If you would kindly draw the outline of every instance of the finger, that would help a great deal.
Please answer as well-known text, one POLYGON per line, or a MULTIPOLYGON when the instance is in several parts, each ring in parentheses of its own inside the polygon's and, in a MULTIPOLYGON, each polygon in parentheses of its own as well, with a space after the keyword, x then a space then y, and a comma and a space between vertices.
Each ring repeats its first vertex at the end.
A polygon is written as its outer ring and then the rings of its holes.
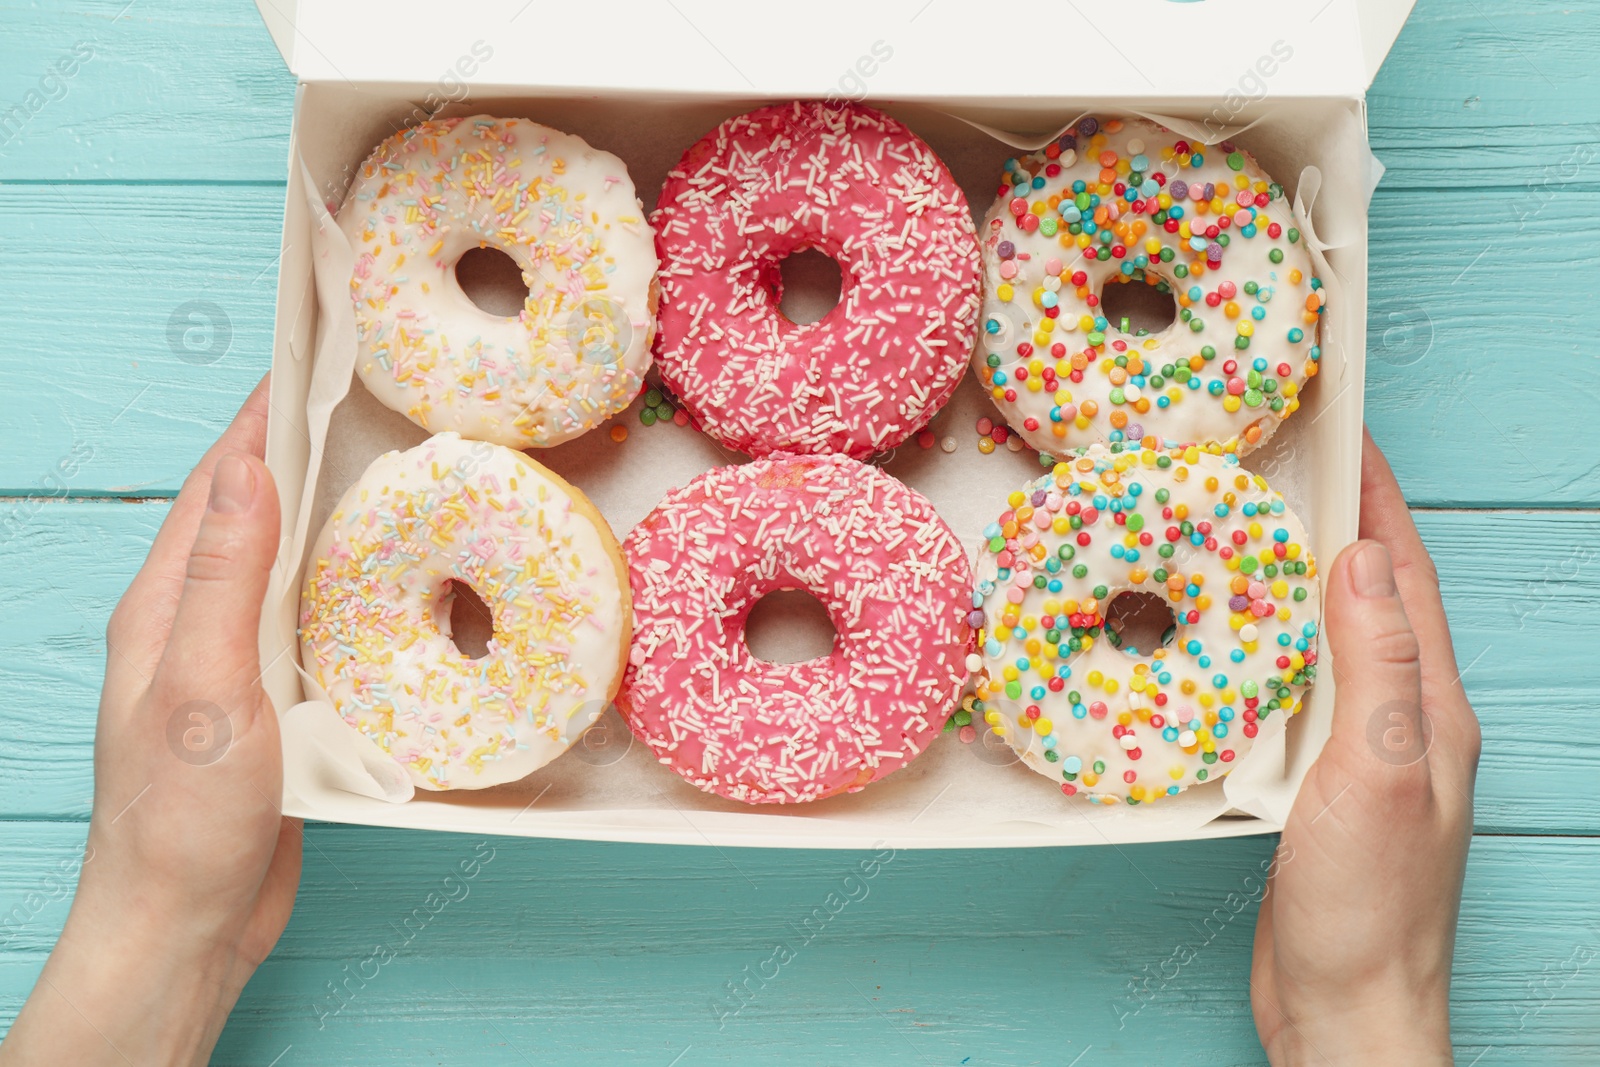
POLYGON ((190 700, 208 700, 230 715, 243 714, 246 718, 233 724, 236 735, 247 729, 260 702, 258 640, 260 612, 276 550, 279 525, 278 499, 271 475, 259 458, 234 451, 220 457, 186 567, 181 600, 154 680, 163 706, 177 707, 190 700))
POLYGON ((1388 550, 1378 541, 1358 541, 1341 552, 1328 576, 1325 612, 1327 635, 1338 685, 1330 746, 1338 746, 1342 757, 1361 767, 1386 765, 1426 776, 1427 736, 1423 720, 1420 646, 1403 604, 1388 550))
POLYGON ((1400 594, 1422 645, 1424 668, 1446 685, 1457 676, 1456 660, 1440 595, 1436 569, 1421 539, 1397 481, 1386 458, 1368 433, 1364 430, 1359 537, 1383 543, 1390 553, 1400 594))
POLYGON ((1441 597, 1437 572, 1415 526, 1396 479, 1383 453, 1366 433, 1363 454, 1360 536, 1384 543, 1393 558, 1396 583, 1421 648, 1424 703, 1437 730, 1441 747, 1449 753, 1460 776, 1456 778, 1458 784, 1471 783, 1481 746, 1480 729, 1464 691, 1441 597))
POLYGON ((242 453, 260 458, 264 456, 270 382, 269 375, 263 377, 241 407, 233 420, 187 478, 152 546, 146 565, 180 577, 205 509, 215 466, 221 457, 232 452, 242 453))
POLYGON ((203 514, 213 472, 218 459, 229 451, 264 456, 270 375, 263 377, 224 432, 204 456, 185 481, 154 540, 149 555, 119 603, 108 629, 109 656, 108 674, 130 667, 148 679, 158 662, 172 625, 184 584, 185 565, 203 514))

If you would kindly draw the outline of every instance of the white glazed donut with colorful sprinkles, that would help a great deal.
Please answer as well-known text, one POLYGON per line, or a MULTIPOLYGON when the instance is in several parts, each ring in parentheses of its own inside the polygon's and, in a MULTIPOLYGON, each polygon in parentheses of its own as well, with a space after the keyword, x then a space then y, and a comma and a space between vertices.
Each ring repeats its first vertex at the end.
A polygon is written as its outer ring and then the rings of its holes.
POLYGON ((1316 676, 1319 597, 1317 569, 1300 522, 1262 478, 1239 467, 1236 457, 1193 448, 1162 451, 1094 445, 1010 497, 1008 509, 986 528, 976 570, 980 623, 976 711, 1033 769, 1057 782, 1065 794, 1101 803, 1149 803, 1227 774, 1263 732, 1282 729, 1316 676), (1139 650, 1118 646, 1104 624, 1108 607, 1118 595, 1132 590, 1161 594, 1176 618, 1175 633, 1165 647, 1139 650))
POLYGON ((974 353, 975 370, 1006 420, 1030 445, 1053 457, 1097 442, 1162 447, 1214 443, 1241 455, 1260 444, 1300 406, 1301 388, 1318 370, 1321 319, 1327 297, 1285 193, 1244 151, 1225 141, 1216 146, 1196 144, 1142 119, 1086 119, 1043 151, 1007 161, 1000 192, 981 229, 986 287, 982 329, 974 353), (1109 320, 1101 304, 1109 287, 1119 284, 1148 285, 1176 300, 1177 318, 1153 335, 1129 331, 1126 319, 1109 320))
POLYGON ((799 803, 857 790, 904 766, 938 736, 967 678, 971 570, 964 548, 926 499, 884 472, 841 456, 808 457, 780 453, 742 465, 720 467, 671 492, 625 541, 636 611, 634 641, 619 707, 633 731, 659 759, 700 789, 746 803, 799 803), (831 655, 798 663, 770 663, 754 657, 743 637, 750 609, 772 590, 804 588, 825 605, 837 631, 831 655))
POLYGON ((656 296, 654 239, 623 161, 572 136, 527 120, 478 117, 427 121, 390 137, 367 159, 339 211, 338 221, 356 256, 351 286, 358 340, 357 372, 376 398, 423 427, 517 448, 548 447, 576 437, 626 407, 638 392, 650 359, 656 296), (519 315, 503 318, 477 307, 460 287, 454 269, 465 252, 484 247, 499 249, 520 266, 529 294, 519 315))
POLYGON ((603 518, 576 489, 517 451, 444 432, 407 451, 385 453, 345 492, 315 543, 302 596, 299 630, 303 664, 346 721, 390 754, 423 790, 481 788, 522 779, 565 751, 599 714, 619 688, 630 638, 629 585, 619 547, 603 518), (471 659, 452 642, 451 611, 458 584, 472 588, 493 615, 493 636, 483 657, 471 659))
POLYGON ((661 376, 707 432, 725 445, 757 456, 777 451, 811 454, 842 453, 860 459, 893 448, 923 427, 947 401, 963 374, 976 334, 981 282, 976 234, 965 195, 933 151, 902 123, 864 105, 797 101, 731 118, 690 148, 666 179, 653 218, 662 262, 660 324, 656 355, 661 376), (779 310, 781 260, 805 249, 818 249, 839 263, 843 281, 840 302, 819 322, 796 325, 779 310))

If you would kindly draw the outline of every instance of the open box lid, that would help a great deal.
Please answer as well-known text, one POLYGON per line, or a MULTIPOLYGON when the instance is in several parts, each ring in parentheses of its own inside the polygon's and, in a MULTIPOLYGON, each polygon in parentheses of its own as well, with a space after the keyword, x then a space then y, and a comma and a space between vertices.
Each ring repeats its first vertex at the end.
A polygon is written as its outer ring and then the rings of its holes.
POLYGON ((1358 98, 1365 93, 1415 0, 1077 0, 1020 9, 961 0, 901 0, 893 5, 849 0, 814 0, 802 9, 720 0, 616 0, 588 5, 551 4, 543 0, 480 0, 444 5, 416 0, 257 0, 257 5, 290 70, 303 82, 436 86, 447 97, 469 80, 475 90, 531 90, 543 94, 648 92, 681 96, 760 97, 859 97, 1020 105, 1035 102, 1154 97, 1221 101, 1238 111, 1269 96, 1358 98))

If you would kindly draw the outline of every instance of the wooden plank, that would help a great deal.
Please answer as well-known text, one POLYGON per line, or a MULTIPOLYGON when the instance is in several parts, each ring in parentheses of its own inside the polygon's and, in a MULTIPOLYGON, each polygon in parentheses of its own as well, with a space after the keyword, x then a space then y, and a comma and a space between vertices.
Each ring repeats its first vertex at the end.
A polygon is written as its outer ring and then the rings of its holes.
POLYGON ((1595 150, 1600 121, 1600 70, 1593 62, 1592 43, 1600 33, 1600 4, 1520 5, 1508 0, 1477 0, 1464 4, 1441 0, 1420 0, 1368 93, 1370 138, 1375 154, 1389 167, 1382 187, 1389 190, 1489 188, 1501 190, 1512 203, 1524 195, 1542 198, 1544 189, 1600 187, 1600 153, 1595 150))
MULTIPOLYGON (((280 181, 284 175, 294 85, 252 5, 235 0, 141 0, 118 19, 126 0, 86 0, 67 10, 51 5, 6 7, 6 34, 0 41, 0 111, 25 102, 34 91, 41 105, 11 138, 0 132, 0 180, 280 181), (94 54, 63 82, 41 81, 85 42, 94 54)), ((1595 189, 1600 183, 1593 150, 1600 79, 1587 44, 1600 32, 1600 5, 1529 5, 1510 0, 1487 0, 1466 4, 1421 0, 1369 93, 1371 135, 1375 151, 1389 168, 1386 189, 1526 188, 1547 183, 1595 189)))
POLYGON ((167 510, 166 503, 132 504, 23 500, 0 506, 0 558, 5 572, 26 584, 0 626, 0 645, 9 651, 0 661, 0 699, 7 711, 0 721, 0 810, 7 817, 86 817, 92 797, 92 744, 106 653, 103 630, 112 609, 143 560, 167 510))
POLYGON ((84 180, 147 181, 283 181, 295 84, 274 47, 254 4, 237 0, 138 0, 85 0, 70 6, 5 4, 5 33, 0 40, 0 111, 22 108, 0 132, 0 179, 43 181, 84 180))
POLYGON ((171 495, 269 365, 283 191, 270 187, 56 185, 0 187, 0 290, 7 294, 6 330, 0 337, 0 381, 31 386, 27 403, 7 404, 0 418, 0 433, 11 446, 0 459, 0 495, 20 496, 48 491, 62 480, 73 495, 171 495))
MULTIPOLYGON (((82 495, 170 495, 269 364, 282 192, 273 187, 0 186, 0 291, 7 292, 13 316, 0 343, 0 378, 38 383, 28 404, 7 406, 0 428, 10 446, 0 457, 0 496, 36 493, 69 454, 91 451, 69 480, 69 492, 82 495)), ((1572 448, 1600 396, 1600 364, 1587 346, 1588 294, 1600 290, 1600 257, 1584 251, 1600 242, 1600 193, 1563 194, 1557 205, 1520 221, 1506 213, 1496 193, 1466 190, 1450 201, 1459 217, 1476 219, 1471 226, 1441 225, 1435 195, 1409 192, 1380 198, 1373 219, 1368 419, 1416 507, 1580 506, 1600 498, 1600 466, 1589 450, 1572 448)))
MULTIPOLYGON (((647 1062, 687 1064, 801 1062, 858 1063, 1122 1063, 1264 1063, 1248 1010, 1248 973, 1258 881, 1273 841, 1259 838, 1164 846, 891 854, 864 878, 861 853, 611 846, 312 826, 301 891, 289 930, 241 1000, 213 1063, 263 1065, 413 1063, 647 1062), (1194 957, 1183 966, 1168 962, 1181 945, 1194 957), (767 964, 779 944, 793 959, 767 964)), ((1452 992, 1458 1063, 1563 1065, 1591 1062, 1600 1027, 1591 1005, 1600 993, 1600 900, 1591 886, 1600 840, 1479 836, 1472 844, 1452 992)), ((0 915, 35 899, 0 947, 0 1020, 13 1017, 67 911, 66 893, 44 891, 82 845, 82 826, 11 823, 0 863, 0 915)))
MULTIPOLYGON (((1600 748, 1590 727, 1596 683, 1589 653, 1592 607, 1600 596, 1600 514, 1421 513, 1418 521, 1439 565, 1465 682, 1484 725, 1485 749, 1477 797, 1479 829, 1506 832, 1600 833, 1600 748), (1513 544, 1534 562, 1512 569, 1505 555, 1513 544)), ((0 721, 0 818, 85 818, 92 795, 91 742, 104 654, 103 623, 141 560, 165 510, 164 504, 127 505, 102 502, 22 502, 0 505, 0 572, 12 576, 11 607, 0 619, 0 644, 12 653, 0 661, 0 704, 9 710, 0 721)))
POLYGON ((1439 214, 1440 197, 1419 193, 1394 194, 1376 200, 1371 220, 1366 418, 1376 440, 1384 447, 1413 506, 1451 507, 1590 506, 1600 498, 1600 462, 1592 449, 1574 448, 1600 398, 1600 365, 1587 330, 1588 294, 1600 287, 1600 258, 1589 249, 1600 230, 1600 194, 1564 193, 1547 208, 1530 205, 1526 216, 1512 212, 1497 193, 1475 192, 1451 199, 1465 211, 1449 220, 1439 214), (1590 234, 1575 243, 1564 236, 1574 230, 1590 234))

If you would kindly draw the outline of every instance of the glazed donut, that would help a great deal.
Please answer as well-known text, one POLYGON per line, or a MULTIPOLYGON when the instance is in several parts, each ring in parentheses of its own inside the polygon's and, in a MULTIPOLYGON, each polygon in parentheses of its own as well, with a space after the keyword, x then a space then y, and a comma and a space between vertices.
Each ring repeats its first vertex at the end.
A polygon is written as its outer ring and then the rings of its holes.
POLYGON ((662 288, 656 356, 661 376, 706 431, 726 446, 758 456, 775 451, 866 457, 892 448, 930 421, 957 386, 975 336, 980 293, 980 259, 966 197, 933 151, 898 121, 862 105, 797 102, 762 109, 728 120, 692 147, 668 176, 654 215, 662 288), (815 248, 837 260, 843 277, 841 302, 819 322, 798 326, 781 314, 779 262, 792 253, 815 248))
POLYGON ((1063 792, 1101 803, 1153 801, 1227 774, 1261 731, 1280 729, 1316 676, 1319 592, 1317 572, 1301 523, 1263 479, 1240 468, 1234 455, 1093 446, 1011 496, 1008 509, 986 528, 976 570, 983 622, 976 709, 1032 768, 1060 783, 1063 792), (1119 648, 1104 625, 1109 604, 1128 590, 1163 594, 1176 619, 1175 634, 1163 649, 1119 648))
POLYGON ((704 791, 747 803, 797 803, 857 790, 905 765, 939 734, 965 682, 971 573, 964 549, 925 498, 881 471, 846 458, 781 455, 712 470, 668 495, 628 536, 625 545, 634 597, 635 633, 619 707, 633 731, 663 763, 704 791), (743 640, 750 608, 770 591, 805 588, 824 604, 837 631, 831 655, 789 665, 758 660, 743 640))
POLYGON ((444 432, 409 450, 381 455, 344 494, 316 541, 302 596, 299 626, 303 665, 346 721, 389 753, 422 789, 481 788, 521 779, 562 753, 600 713, 620 685, 630 638, 629 591, 624 561, 606 521, 576 489, 516 451, 444 432), (474 661, 453 644, 450 613, 457 583, 470 587, 492 612, 494 632, 485 655, 474 661))
POLYGON ((356 257, 351 286, 358 340, 357 373, 376 398, 424 428, 521 448, 552 446, 579 435, 630 404, 649 365, 656 296, 653 238, 625 164, 571 136, 528 120, 479 117, 427 121, 385 140, 364 163, 337 216, 356 257), (506 318, 482 310, 467 297, 456 280, 455 267, 464 252, 481 247, 497 248, 516 262, 530 291, 520 315, 506 318))
POLYGON ((1301 388, 1318 371, 1320 322, 1326 295, 1284 192, 1246 153, 1226 141, 1215 148, 1191 143, 1143 119, 1085 120, 1042 152, 1007 161, 999 197, 982 226, 986 284, 983 329, 973 355, 977 372, 1005 419, 1030 445, 1052 457, 1098 442, 1160 447, 1218 442, 1224 451, 1243 453, 1264 441, 1299 406, 1301 388), (1178 318, 1158 334, 1131 334, 1102 314, 1101 299, 1113 284, 1144 284, 1175 297, 1178 318))

